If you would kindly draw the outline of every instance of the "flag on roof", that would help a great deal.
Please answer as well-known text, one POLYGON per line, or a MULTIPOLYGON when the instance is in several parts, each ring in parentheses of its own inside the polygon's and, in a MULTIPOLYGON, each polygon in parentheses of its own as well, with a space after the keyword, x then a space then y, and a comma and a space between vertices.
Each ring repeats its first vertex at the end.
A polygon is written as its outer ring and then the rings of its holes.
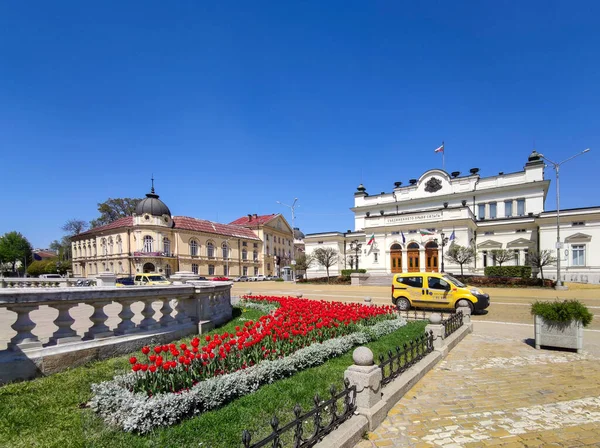
POLYGON ((403 232, 404 231, 401 231, 402 243, 405 243, 406 241, 405 236, 403 232))
POLYGON ((456 236, 455 237, 455 232, 453 229, 453 231, 449 238, 449 241, 451 241, 455 240, 456 236))
POLYGON ((435 149, 434 152, 437 153, 442 152, 443 154, 444 150, 444 145, 442 142, 442 145, 435 149))
POLYGON ((421 236, 432 235, 436 234, 432 231, 425 229, 420 229, 419 231, 421 236))
POLYGON ((374 232, 369 239, 367 243, 367 245, 371 245, 375 240, 374 232))

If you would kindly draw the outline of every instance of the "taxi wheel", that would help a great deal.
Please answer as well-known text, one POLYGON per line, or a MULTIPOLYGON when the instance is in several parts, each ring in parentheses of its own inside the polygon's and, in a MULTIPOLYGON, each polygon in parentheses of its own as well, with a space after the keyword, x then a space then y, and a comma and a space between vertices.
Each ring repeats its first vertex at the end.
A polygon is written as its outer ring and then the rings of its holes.
POLYGON ((474 312, 474 306, 472 302, 468 300, 464 299, 462 299, 458 301, 456 305, 458 307, 464 306, 465 307, 469 307, 472 315, 474 312))
POLYGON ((396 304, 398 310, 401 311, 406 311, 410 310, 411 305, 408 299, 404 298, 405 297, 401 297, 397 299, 396 304))

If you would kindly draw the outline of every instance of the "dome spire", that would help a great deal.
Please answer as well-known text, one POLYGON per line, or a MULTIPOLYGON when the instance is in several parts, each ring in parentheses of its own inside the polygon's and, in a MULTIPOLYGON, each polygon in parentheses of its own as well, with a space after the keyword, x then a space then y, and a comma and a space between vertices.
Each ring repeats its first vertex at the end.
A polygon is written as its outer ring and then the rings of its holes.
POLYGON ((151 193, 154 194, 155 194, 154 183, 154 179, 153 174, 152 172, 151 183, 152 181, 151 188, 151 193))

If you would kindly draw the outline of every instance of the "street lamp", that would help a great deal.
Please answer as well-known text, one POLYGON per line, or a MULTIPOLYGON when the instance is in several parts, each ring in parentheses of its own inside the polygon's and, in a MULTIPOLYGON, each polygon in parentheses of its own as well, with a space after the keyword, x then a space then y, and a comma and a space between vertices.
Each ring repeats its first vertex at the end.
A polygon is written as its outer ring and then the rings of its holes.
MULTIPOLYGON (((445 272, 444 261, 444 248, 447 244, 449 240, 449 238, 445 236, 445 235, 442 231, 440 234, 441 240, 440 244, 442 249, 441 256, 441 273, 445 272)), ((433 240, 437 243, 438 243, 437 237, 433 240)))
POLYGON ((355 241, 350 242, 350 250, 355 252, 355 261, 356 271, 360 270, 359 269, 359 255, 358 255, 362 247, 362 243, 361 243, 357 240, 353 240, 355 241))
MULTIPOLYGON (((294 198, 292 205, 286 204, 276 200, 276 203, 290 208, 292 217, 292 242, 291 240, 292 248, 292 260, 295 265, 295 247, 294 243, 295 239, 295 209, 298 198, 294 198)), ((296 282, 296 276, 295 269, 292 270, 293 281, 296 282)))
POLYGON ((557 272, 556 289, 565 289, 565 288, 561 280, 561 255, 559 250, 563 248, 563 244, 560 240, 560 203, 559 180, 559 170, 561 165, 581 155, 590 151, 590 149, 588 148, 558 163, 552 161, 542 154, 538 154, 542 158, 554 168, 556 175, 556 196, 557 218, 556 222, 557 238, 556 243, 557 257, 557 272))

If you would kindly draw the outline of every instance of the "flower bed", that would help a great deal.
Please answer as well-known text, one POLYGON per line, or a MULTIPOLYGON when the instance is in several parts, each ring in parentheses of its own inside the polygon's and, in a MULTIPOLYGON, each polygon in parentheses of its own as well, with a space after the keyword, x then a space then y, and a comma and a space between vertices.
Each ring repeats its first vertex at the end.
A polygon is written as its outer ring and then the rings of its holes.
POLYGON ((107 423, 117 426, 127 431, 145 433, 156 427, 172 425, 182 419, 220 406, 234 399, 255 391, 261 386, 291 375, 298 371, 322 364, 328 359, 349 351, 353 346, 375 340, 405 325, 405 321, 393 313, 393 307, 373 307, 355 304, 344 304, 293 298, 250 297, 260 303, 277 303, 281 306, 271 314, 256 322, 250 321, 234 335, 215 335, 201 348, 199 337, 192 340, 190 349, 170 345, 144 349, 143 356, 154 356, 154 363, 133 362, 133 372, 117 377, 113 380, 91 386, 95 395, 90 404, 107 423), (164 358, 159 367, 155 365, 159 355, 164 358), (243 338, 242 348, 238 342, 243 338), (231 348, 227 353, 226 344, 231 348), (148 387, 155 391, 149 393, 148 387), (168 362, 169 368, 163 367, 168 362))

